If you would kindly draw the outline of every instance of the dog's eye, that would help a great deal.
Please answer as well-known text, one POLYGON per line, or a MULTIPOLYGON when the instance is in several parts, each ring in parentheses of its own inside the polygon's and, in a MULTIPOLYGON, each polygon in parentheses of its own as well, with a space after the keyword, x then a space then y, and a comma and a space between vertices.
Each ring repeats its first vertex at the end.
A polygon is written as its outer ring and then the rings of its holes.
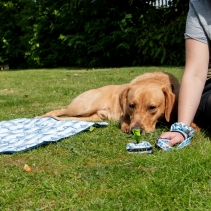
POLYGON ((151 112, 155 111, 156 107, 157 106, 150 106, 149 105, 148 110, 151 112))
POLYGON ((135 108, 135 104, 129 104, 129 107, 133 109, 135 108))

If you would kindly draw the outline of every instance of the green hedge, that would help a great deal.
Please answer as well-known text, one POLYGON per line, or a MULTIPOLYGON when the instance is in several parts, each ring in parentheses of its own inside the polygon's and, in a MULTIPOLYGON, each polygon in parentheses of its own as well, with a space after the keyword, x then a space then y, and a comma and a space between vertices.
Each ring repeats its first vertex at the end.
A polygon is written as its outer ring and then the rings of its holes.
POLYGON ((75 66, 97 67, 153 65, 184 65, 184 36, 185 24, 188 7, 188 1, 181 0, 173 1, 173 5, 168 7, 156 8, 142 0, 124 0, 120 1, 108 0, 90 0, 78 1, 60 0, 53 2, 49 0, 37 0, 36 2, 31 0, 0 1, 0 63, 9 63, 12 68, 75 66))

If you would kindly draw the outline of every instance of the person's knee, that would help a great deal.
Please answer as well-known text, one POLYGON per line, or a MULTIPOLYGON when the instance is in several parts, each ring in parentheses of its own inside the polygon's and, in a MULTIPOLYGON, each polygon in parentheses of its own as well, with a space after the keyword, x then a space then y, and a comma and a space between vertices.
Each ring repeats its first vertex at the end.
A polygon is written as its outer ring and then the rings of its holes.
POLYGON ((211 90, 202 95, 200 103, 195 116, 194 119, 194 123, 198 125, 199 127, 204 128, 206 129, 211 128, 211 90))
POLYGON ((205 106, 205 111, 204 112, 206 116, 206 119, 209 118, 211 123, 211 118, 210 120, 211 116, 211 92, 210 94, 207 98, 205 106))

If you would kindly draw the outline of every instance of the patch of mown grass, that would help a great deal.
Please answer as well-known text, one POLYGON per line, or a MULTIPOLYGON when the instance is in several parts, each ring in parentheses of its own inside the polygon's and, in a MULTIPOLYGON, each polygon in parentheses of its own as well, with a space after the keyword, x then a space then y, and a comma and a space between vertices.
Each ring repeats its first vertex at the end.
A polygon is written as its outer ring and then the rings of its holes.
MULTIPOLYGON (((163 152, 154 148, 154 154, 128 154, 125 149, 127 143, 133 141, 135 137, 120 132, 118 122, 109 122, 108 127, 97 128, 92 131, 86 131, 53 144, 49 144, 27 152, 0 156, 0 193, 0 210, 7 210, 104 210, 120 210, 124 211, 139 210, 155 211, 166 210, 184 210, 205 211, 211 209, 210 195, 211 191, 211 162, 210 157, 211 145, 209 137, 203 132, 195 135, 190 146, 174 152, 163 152), (32 172, 24 172, 23 167, 26 163, 33 168, 32 172)), ((75 70, 66 68, 55 69, 0 71, 0 121, 18 118, 31 118, 57 108, 61 108, 68 105, 73 98, 85 90, 111 84, 120 84, 127 83, 136 76, 145 72, 156 71, 165 71, 173 74, 181 80, 183 67, 137 67, 133 68, 100 69, 90 70, 75 70)), ((141 140, 148 140, 153 146, 156 140, 162 132, 168 130, 168 126, 161 123, 154 133, 141 135, 141 140)))

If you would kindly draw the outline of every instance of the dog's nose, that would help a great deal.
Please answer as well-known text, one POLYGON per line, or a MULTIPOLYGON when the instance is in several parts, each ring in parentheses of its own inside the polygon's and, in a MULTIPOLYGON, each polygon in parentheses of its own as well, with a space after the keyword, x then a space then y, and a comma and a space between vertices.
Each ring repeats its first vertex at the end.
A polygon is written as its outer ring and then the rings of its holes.
POLYGON ((143 131, 143 128, 142 127, 138 127, 134 126, 135 127, 131 127, 131 131, 133 133, 132 131, 135 129, 138 130, 140 130, 140 135, 143 131))

